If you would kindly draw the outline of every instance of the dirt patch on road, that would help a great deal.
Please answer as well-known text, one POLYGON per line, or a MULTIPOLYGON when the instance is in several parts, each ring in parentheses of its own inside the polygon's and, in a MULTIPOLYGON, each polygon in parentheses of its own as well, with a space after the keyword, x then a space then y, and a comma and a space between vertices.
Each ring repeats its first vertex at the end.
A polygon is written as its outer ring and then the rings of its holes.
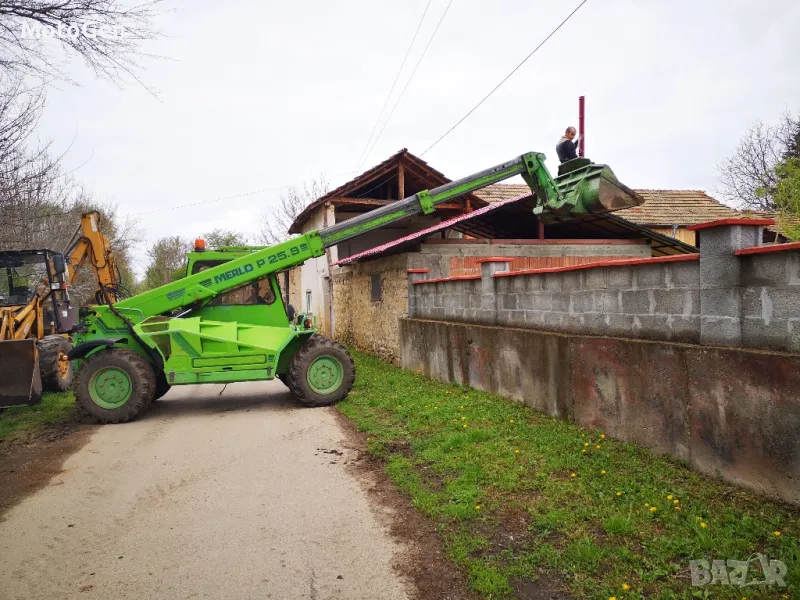
POLYGON ((394 566, 404 579, 413 585, 413 596, 421 600, 476 600, 480 597, 469 589, 466 575, 451 562, 444 550, 441 538, 437 532, 435 524, 412 507, 408 498, 398 492, 384 471, 384 462, 368 454, 366 450, 366 435, 358 431, 352 421, 338 411, 334 411, 345 434, 347 449, 355 452, 357 457, 346 463, 374 502, 375 512, 380 520, 404 548, 404 552, 396 560, 394 566))
POLYGON ((24 434, 0 445, 0 514, 1 521, 5 513, 27 496, 46 486, 52 477, 61 473, 63 463, 86 443, 96 426, 81 424, 73 419, 48 426, 34 434, 24 434))

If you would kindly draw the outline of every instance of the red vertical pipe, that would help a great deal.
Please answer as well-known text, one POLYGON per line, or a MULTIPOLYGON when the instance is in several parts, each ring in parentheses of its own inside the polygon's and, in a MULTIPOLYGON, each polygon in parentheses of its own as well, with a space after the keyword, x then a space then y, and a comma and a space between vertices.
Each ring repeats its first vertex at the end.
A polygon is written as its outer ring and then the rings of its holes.
POLYGON ((578 151, 578 157, 585 157, 585 97, 580 95, 579 100, 579 131, 580 139, 578 151))

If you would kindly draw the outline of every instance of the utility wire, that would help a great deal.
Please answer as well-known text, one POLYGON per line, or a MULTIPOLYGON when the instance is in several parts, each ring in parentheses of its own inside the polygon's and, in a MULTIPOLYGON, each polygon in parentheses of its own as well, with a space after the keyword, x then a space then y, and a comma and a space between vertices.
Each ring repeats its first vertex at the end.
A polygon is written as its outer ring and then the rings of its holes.
POLYGON ((398 97, 383 126, 373 142, 372 145, 364 158, 364 162, 368 158, 389 122, 406 91, 409 85, 426 54, 454 0, 450 0, 447 6, 435 28, 422 53, 403 89, 398 97))
POLYGON ((518 70, 557 32, 562 28, 588 0, 583 0, 542 42, 537 46, 509 73, 485 96, 457 122, 424 151, 419 156, 423 156, 440 142, 465 120, 487 100, 491 96, 518 70))
POLYGON ((426 15, 433 0, 428 0, 422 16, 418 24, 415 32, 401 64, 398 70, 390 90, 386 97, 384 104, 375 122, 369 137, 359 157, 355 171, 356 171, 362 166, 362 159, 366 159, 365 153, 370 143, 387 106, 411 51, 426 15))

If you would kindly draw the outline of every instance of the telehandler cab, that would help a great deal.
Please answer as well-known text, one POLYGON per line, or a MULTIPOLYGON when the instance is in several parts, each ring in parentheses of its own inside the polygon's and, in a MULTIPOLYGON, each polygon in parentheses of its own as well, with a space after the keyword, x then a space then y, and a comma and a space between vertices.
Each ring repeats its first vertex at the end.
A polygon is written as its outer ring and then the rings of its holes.
POLYGON ((214 265, 198 261, 185 278, 127 299, 82 309, 75 347, 68 354, 78 367, 73 387, 80 410, 102 423, 125 422, 135 417, 174 385, 270 380, 277 377, 284 381, 299 401, 309 406, 328 406, 346 397, 354 383, 355 369, 348 351, 341 345, 318 335, 313 315, 299 312, 289 320, 277 278, 279 273, 315 257, 323 256, 326 248, 413 215, 433 213, 437 204, 520 174, 536 197, 534 213, 549 221, 579 218, 587 214, 608 212, 641 204, 644 200, 619 182, 608 167, 580 159, 562 167, 560 176, 554 180, 544 164, 544 154, 529 153, 476 174, 394 202, 318 231, 307 233, 271 247, 244 249, 240 256, 214 265))

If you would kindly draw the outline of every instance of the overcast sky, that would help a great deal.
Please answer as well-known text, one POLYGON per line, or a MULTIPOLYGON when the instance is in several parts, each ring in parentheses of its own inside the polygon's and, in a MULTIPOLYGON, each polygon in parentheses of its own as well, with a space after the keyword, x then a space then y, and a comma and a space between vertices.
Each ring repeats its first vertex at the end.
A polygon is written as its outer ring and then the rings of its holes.
MULTIPOLYGON (((145 236, 139 258, 147 241, 175 233, 191 239, 215 226, 255 233, 260 215, 275 206, 284 187, 323 173, 334 186, 350 178, 428 0, 353 0, 288 2, 269 0, 175 0, 156 26, 167 36, 146 49, 169 60, 143 60, 142 79, 157 97, 134 84, 123 89, 96 79, 77 62, 71 72, 83 85, 51 90, 39 133, 61 151, 69 147, 65 162, 99 199, 116 202, 123 214, 136 214, 145 236), (190 208, 150 211, 241 194, 250 195, 190 208)), ((577 123, 577 96, 587 97, 587 156, 611 166, 621 181, 632 187, 715 190, 717 163, 734 149, 740 136, 755 119, 774 123, 784 109, 800 110, 800 3, 795 0, 589 0, 497 93, 423 158, 454 179, 531 150, 546 152, 552 172, 557 166, 554 147, 565 126, 577 123)), ((579 0, 495 1, 455 0, 392 118, 362 168, 367 169, 403 147, 418 155, 460 118, 579 4, 579 0)), ((399 94, 450 0, 433 0, 393 97, 399 94)))

